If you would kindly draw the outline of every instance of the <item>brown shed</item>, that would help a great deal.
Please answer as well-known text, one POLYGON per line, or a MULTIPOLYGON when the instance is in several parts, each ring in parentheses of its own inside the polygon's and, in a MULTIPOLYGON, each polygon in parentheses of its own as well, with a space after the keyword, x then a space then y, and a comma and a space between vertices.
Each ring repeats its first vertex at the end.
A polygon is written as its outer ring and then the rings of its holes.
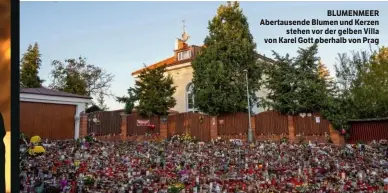
POLYGON ((43 87, 41 88, 22 88, 20 92, 20 131, 30 137, 36 135, 40 136, 43 139, 76 139, 79 135, 79 116, 81 112, 85 111, 86 104, 90 104, 92 102, 90 97, 52 90, 43 87))

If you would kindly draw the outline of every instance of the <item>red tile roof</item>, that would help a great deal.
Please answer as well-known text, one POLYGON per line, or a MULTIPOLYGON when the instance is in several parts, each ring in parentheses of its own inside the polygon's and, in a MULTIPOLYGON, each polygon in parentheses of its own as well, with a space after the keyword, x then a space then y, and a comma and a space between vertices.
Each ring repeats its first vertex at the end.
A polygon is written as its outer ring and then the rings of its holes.
MULTIPOLYGON (((133 72, 132 71, 132 75, 134 75, 138 74, 145 69, 154 69, 163 65, 166 65, 166 67, 175 65, 180 64, 185 62, 189 62, 193 60, 194 57, 193 57, 189 59, 178 61, 176 59, 176 55, 175 55, 168 58, 151 65, 148 66, 144 68, 137 70, 133 72)), ((176 50, 173 51, 177 52, 178 51, 191 49, 194 47, 205 47, 205 45, 199 46, 194 45, 188 46, 187 44, 183 43, 184 44, 179 46, 181 47, 176 50)))
MULTIPOLYGON (((144 68, 142 68, 133 72, 132 71, 132 76, 138 74, 145 69, 154 69, 161 66, 166 65, 166 67, 167 67, 179 64, 186 62, 192 61, 195 58, 193 57, 189 59, 178 61, 176 60, 176 56, 173 56, 168 58, 151 65, 148 66, 144 68)), ((274 60, 260 54, 258 54, 258 58, 259 58, 265 61, 273 63, 274 61, 274 60)), ((196 46, 194 45, 191 47, 207 47, 204 45, 200 46, 196 46)), ((187 49, 187 47, 182 48, 185 49, 187 49)), ((183 49, 178 49, 181 50, 183 49)), ((177 51, 176 49, 175 51, 177 51)))
POLYGON ((138 74, 142 71, 147 68, 147 69, 154 69, 156 68, 164 65, 169 66, 175 63, 176 62, 176 58, 177 57, 174 56, 170 57, 161 61, 146 67, 146 68, 143 68, 136 71, 131 74, 134 75, 138 74))

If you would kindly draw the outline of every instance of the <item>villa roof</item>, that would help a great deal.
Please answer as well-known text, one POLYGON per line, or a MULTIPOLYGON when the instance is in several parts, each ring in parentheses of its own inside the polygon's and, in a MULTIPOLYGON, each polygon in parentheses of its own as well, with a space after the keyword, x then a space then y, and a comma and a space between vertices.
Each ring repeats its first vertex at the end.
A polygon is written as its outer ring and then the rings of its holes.
MULTIPOLYGON (((142 71, 146 69, 154 69, 164 65, 167 67, 171 66, 188 62, 191 62, 194 58, 193 56, 192 58, 178 61, 175 55, 170 57, 153 64, 132 72, 132 76, 135 75, 139 74, 142 71)), ((274 61, 274 60, 263 55, 259 54, 258 53, 258 58, 259 58, 267 62, 269 62, 273 63, 274 61)), ((205 47, 203 46, 189 46, 192 47, 205 47)))

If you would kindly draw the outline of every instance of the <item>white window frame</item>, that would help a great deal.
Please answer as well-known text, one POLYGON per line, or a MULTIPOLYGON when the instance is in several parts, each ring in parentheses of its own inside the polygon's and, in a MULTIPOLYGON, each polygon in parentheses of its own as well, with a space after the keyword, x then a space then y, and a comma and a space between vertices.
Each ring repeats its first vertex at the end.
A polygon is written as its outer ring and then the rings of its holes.
POLYGON ((189 108, 189 94, 192 94, 191 98, 192 102, 192 103, 194 107, 194 102, 193 87, 194 86, 192 82, 191 81, 188 85, 187 83, 186 90, 186 111, 189 112, 196 112, 196 109, 193 107, 194 108, 189 108))
POLYGON ((188 59, 192 57, 191 52, 191 50, 186 50, 188 51, 183 51, 178 53, 178 61, 188 59))

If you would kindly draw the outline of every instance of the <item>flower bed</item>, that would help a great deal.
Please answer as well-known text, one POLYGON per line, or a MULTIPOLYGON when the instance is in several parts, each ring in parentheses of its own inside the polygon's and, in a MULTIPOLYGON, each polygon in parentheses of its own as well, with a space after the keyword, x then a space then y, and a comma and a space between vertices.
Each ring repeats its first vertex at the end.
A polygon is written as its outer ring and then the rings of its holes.
POLYGON ((263 192, 267 191, 290 192, 294 191, 301 192, 331 191, 336 192, 355 192, 361 191, 370 192, 384 189, 384 179, 388 178, 386 168, 388 163, 386 159, 388 155, 387 145, 380 143, 357 145, 340 147, 329 144, 309 142, 297 143, 291 143, 287 140, 267 141, 248 143, 243 142, 235 143, 236 140, 219 138, 208 143, 195 141, 193 137, 186 134, 163 141, 118 141, 110 142, 97 140, 92 135, 85 139, 63 141, 41 142, 40 146, 45 147, 45 152, 39 156, 28 156, 22 158, 21 169, 21 183, 24 190, 39 184, 38 180, 44 180, 43 189, 56 188, 62 190, 100 192, 112 191, 153 192, 157 191, 174 192, 186 191, 193 192, 225 191, 230 192, 242 191, 247 192, 263 192), (28 175, 28 170, 36 170, 39 172, 28 175))

